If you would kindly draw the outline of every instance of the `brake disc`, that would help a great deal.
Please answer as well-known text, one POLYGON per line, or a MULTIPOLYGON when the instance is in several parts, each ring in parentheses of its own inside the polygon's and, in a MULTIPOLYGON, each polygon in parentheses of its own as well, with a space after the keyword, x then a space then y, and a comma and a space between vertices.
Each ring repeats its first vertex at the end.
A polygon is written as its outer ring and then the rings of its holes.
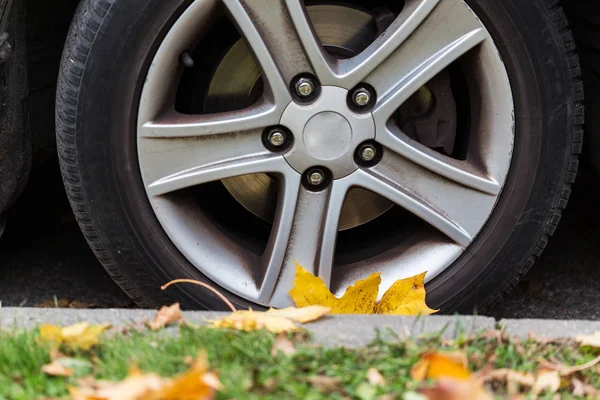
MULTIPOLYGON (((205 105, 205 112, 217 112, 243 108, 252 104, 256 99, 262 89, 261 72, 251 53, 243 40, 239 40, 230 49, 219 64, 211 80, 205 105)), ((318 5, 306 7, 316 33, 326 49, 333 55, 340 58, 346 58, 358 54, 368 46, 378 35, 377 27, 371 14, 353 8, 336 5, 318 5)), ((266 174, 253 174, 224 179, 223 183, 231 195, 248 210, 268 223, 273 220, 277 201, 278 185, 275 179, 266 174)), ((386 199, 366 190, 355 188, 349 192, 342 209, 339 226, 339 230, 346 230, 363 224, 383 214, 394 205, 386 199)))

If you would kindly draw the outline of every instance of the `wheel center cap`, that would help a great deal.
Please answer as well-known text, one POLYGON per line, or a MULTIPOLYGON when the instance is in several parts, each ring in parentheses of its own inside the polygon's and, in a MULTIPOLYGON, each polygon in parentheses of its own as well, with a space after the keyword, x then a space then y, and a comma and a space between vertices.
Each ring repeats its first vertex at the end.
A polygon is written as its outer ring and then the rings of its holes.
POLYGON ((341 115, 335 112, 330 111, 326 111, 318 114, 309 119, 304 128, 303 135, 303 140, 306 150, 315 158, 326 161, 330 160, 334 160, 344 155, 349 148, 352 141, 352 129, 349 122, 341 115))
POLYGON ((307 105, 291 102, 283 113, 280 123, 291 131, 295 138, 294 145, 285 156, 289 164, 300 173, 304 173, 308 169, 316 166, 327 167, 332 173, 335 180, 348 175, 355 171, 358 167, 354 159, 354 151, 363 142, 374 138, 375 134, 374 122, 371 113, 357 113, 350 109, 347 104, 348 91, 340 87, 328 86, 323 86, 319 97, 314 103, 307 105))

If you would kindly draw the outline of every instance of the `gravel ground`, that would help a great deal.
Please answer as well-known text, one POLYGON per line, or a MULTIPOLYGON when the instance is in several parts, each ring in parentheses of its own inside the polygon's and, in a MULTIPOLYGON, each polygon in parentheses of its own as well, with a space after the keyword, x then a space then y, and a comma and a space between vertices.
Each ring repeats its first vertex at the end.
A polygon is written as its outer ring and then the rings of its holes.
MULTIPOLYGON (((67 204, 56 165, 52 163, 36 172, 22 199, 11 214, 5 235, 0 242, 0 300, 4 306, 23 306, 52 305, 57 300, 61 306, 114 307, 133 307, 132 303, 111 280, 93 256, 81 234, 67 204)), ((595 190, 600 178, 594 172, 583 170, 574 189, 571 201, 553 239, 534 269, 507 300, 492 311, 492 317, 501 318, 600 319, 600 235, 600 210, 596 207, 600 202, 600 191, 595 190)))

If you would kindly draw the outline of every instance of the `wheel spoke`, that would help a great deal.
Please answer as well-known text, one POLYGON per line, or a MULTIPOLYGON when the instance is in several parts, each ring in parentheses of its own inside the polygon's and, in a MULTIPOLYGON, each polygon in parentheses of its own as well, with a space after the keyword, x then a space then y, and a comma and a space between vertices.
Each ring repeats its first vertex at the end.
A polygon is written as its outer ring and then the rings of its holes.
POLYGON ((230 177, 261 172, 280 172, 290 168, 281 156, 268 152, 262 145, 260 131, 235 134, 229 134, 206 136, 194 138, 162 139, 144 139, 140 141, 140 157, 146 167, 142 171, 149 195, 161 195, 185 188, 230 177))
POLYGON ((301 73, 314 72, 311 63, 318 69, 324 67, 319 62, 318 54, 326 57, 317 38, 314 34, 301 0, 223 0, 226 6, 245 38, 259 63, 276 99, 282 99, 287 102, 291 100, 288 89, 289 85, 293 77, 301 73))
POLYGON ((370 169, 356 171, 354 183, 359 186, 384 196, 422 219, 438 229, 458 244, 465 247, 469 244, 483 225, 495 203, 496 196, 463 186, 453 181, 440 176, 393 153, 387 152, 377 166, 370 169))
MULTIPOLYGON (((483 42, 486 38, 487 33, 473 12, 460 0, 449 0, 440 2, 424 19, 425 12, 431 8, 433 3, 424 2, 413 10, 414 21, 423 21, 392 55, 385 60, 366 80, 375 88, 378 94, 378 101, 373 112, 378 129, 384 126, 392 114, 412 95, 436 75, 467 52, 483 42)), ((411 27, 415 26, 414 22, 411 27)))
POLYGON ((296 261, 306 269, 317 275, 328 285, 330 281, 340 214, 347 191, 348 186, 344 180, 336 181, 327 189, 320 192, 311 192, 302 187, 299 179, 285 184, 284 194, 280 200, 278 211, 272 231, 271 237, 263 258, 264 272, 261 288, 260 300, 275 306, 286 306, 289 302, 288 292, 292 287, 295 275, 295 265, 296 261))
POLYGON ((486 193, 495 195, 499 193, 501 186, 496 180, 487 176, 481 172, 473 165, 465 161, 459 161, 443 155, 424 146, 404 134, 395 125, 390 124, 377 132, 376 140, 389 149, 421 166, 446 178, 466 186, 486 193))
POLYGON ((325 51, 320 41, 316 35, 301 0, 285 0, 286 5, 300 43, 313 70, 322 85, 339 85, 339 79, 334 73, 331 66, 335 64, 336 60, 325 51))
POLYGON ((280 115, 274 106, 266 104, 260 104, 238 111, 222 113, 195 115, 181 114, 170 111, 151 121, 140 124, 139 131, 140 136, 148 138, 179 138, 211 135, 245 131, 275 125, 279 122, 280 115))
POLYGON ((339 61, 337 65, 336 72, 338 80, 337 85, 350 89, 363 80, 374 70, 388 58, 423 22, 437 5, 440 0, 408 0, 402 12, 383 34, 378 37, 370 46, 358 55, 350 59, 339 61))

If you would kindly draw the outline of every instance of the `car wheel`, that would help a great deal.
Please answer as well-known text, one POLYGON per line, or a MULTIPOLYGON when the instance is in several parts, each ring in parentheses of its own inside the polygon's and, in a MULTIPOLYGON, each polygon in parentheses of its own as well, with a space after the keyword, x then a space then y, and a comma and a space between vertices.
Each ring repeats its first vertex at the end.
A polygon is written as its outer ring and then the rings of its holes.
POLYGON ((74 20, 63 57, 57 97, 57 133, 62 172, 73 209, 90 246, 115 281, 141 306, 153 306, 177 300, 186 307, 222 309, 223 303, 209 292, 184 285, 162 293, 159 286, 174 278, 193 278, 212 284, 240 306, 287 306, 297 261, 324 280, 335 294, 342 294, 350 284, 374 272, 382 272, 382 292, 396 280, 427 271, 428 303, 445 311, 491 306, 513 287, 541 253, 559 221, 575 177, 582 138, 583 98, 577 57, 563 11, 555 0, 430 0, 333 2, 206 0, 83 0, 74 20))

